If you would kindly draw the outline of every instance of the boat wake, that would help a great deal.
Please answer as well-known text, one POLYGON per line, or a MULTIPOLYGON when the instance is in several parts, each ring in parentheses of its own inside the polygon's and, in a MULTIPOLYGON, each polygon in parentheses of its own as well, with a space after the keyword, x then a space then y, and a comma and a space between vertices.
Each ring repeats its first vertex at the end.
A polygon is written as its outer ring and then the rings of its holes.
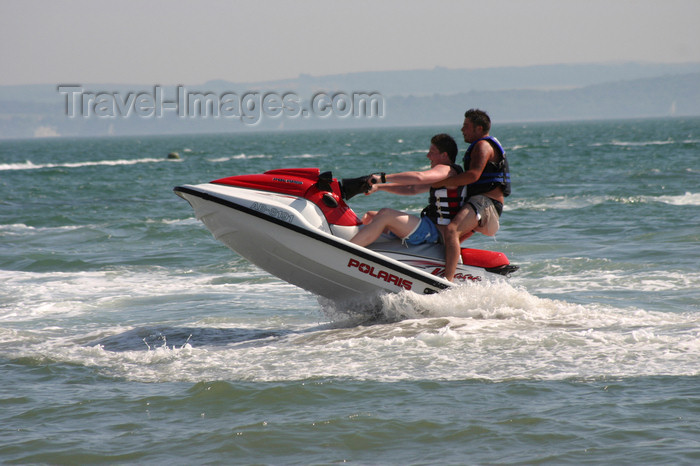
POLYGON ((365 304, 321 302, 324 314, 331 320, 341 322, 345 319, 364 318, 372 317, 370 322, 381 323, 389 323, 412 319, 438 318, 442 317, 482 321, 493 320, 500 321, 523 322, 533 326, 540 325, 551 327, 587 328, 620 325, 640 326, 644 325, 640 320, 641 315, 650 318, 649 326, 658 323, 651 317, 655 315, 662 321, 669 320, 669 313, 654 313, 638 309, 622 309, 594 304, 582 305, 554 299, 542 298, 530 294, 526 289, 515 286, 506 281, 480 283, 465 283, 433 295, 421 295, 410 292, 381 295, 374 300, 365 304))
MULTIPOLYGON (((618 309, 594 305, 579 305, 536 297, 505 284, 482 287, 467 285, 428 297, 405 293, 383 296, 379 316, 371 321, 347 314, 330 324, 270 323, 264 328, 201 322, 179 327, 101 329, 88 335, 25 335, 21 357, 27 360, 54 361, 93 368, 101 375, 145 382, 229 380, 236 381, 271 381, 337 378, 388 382, 410 380, 579 380, 670 375, 698 375, 697 361, 700 356, 700 321, 691 314, 649 312, 638 309, 618 309)), ((1 337, 6 343, 21 336, 5 334, 1 337)))
POLYGON ((210 277, 174 276, 164 271, 150 271, 150 288, 139 287, 146 277, 127 274, 58 274, 44 288, 30 286, 28 273, 8 280, 24 290, 15 305, 0 314, 0 320, 25 327, 33 321, 44 322, 38 329, 18 331, 0 327, 0 357, 35 364, 58 363, 82 367, 108 377, 142 382, 263 381, 282 381, 327 378, 386 381, 427 380, 579 380, 672 375, 699 375, 697 362, 700 357, 700 320, 695 312, 654 311, 611 304, 582 303, 538 297, 508 281, 462 285, 428 296, 407 292, 383 295, 370 304, 322 305, 320 316, 312 295, 276 280, 213 283, 210 277), (284 302, 270 298, 269 309, 256 310, 262 305, 260 297, 280 292, 284 288, 284 302), (113 311, 126 307, 136 309, 118 321, 112 320, 113 311), (49 305, 60 291, 62 306, 49 305), (103 297, 95 294, 98 284, 104 287, 103 297), (170 308, 175 301, 183 312, 173 312, 170 308), (261 320, 260 313, 275 315, 261 320), (161 323, 154 323, 154 316, 161 316, 161 323), (77 319, 82 325, 66 325, 77 319))

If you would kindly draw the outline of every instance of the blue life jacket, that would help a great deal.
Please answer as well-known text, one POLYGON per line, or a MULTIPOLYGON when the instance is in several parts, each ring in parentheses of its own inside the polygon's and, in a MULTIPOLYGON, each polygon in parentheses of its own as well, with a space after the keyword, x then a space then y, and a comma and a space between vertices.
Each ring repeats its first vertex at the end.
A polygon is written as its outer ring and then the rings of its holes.
POLYGON ((501 155, 501 161, 497 163, 491 161, 487 163, 479 179, 471 184, 467 185, 467 194, 469 197, 491 191, 497 187, 501 187, 505 196, 511 195, 511 187, 509 167, 505 151, 499 141, 495 137, 487 136, 474 142, 468 147, 463 160, 465 170, 469 170, 471 153, 476 144, 480 141, 485 140, 491 144, 495 151, 501 155))

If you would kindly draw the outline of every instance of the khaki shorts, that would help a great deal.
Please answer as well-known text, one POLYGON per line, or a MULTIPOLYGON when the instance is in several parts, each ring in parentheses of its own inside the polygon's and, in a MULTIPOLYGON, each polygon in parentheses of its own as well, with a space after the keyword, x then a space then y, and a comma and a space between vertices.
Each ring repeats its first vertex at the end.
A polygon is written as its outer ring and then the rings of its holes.
POLYGON ((494 236, 500 227, 499 215, 494 205, 494 201, 489 197, 482 195, 476 195, 467 199, 467 203, 471 205, 475 210, 479 221, 477 231, 488 236, 494 236))

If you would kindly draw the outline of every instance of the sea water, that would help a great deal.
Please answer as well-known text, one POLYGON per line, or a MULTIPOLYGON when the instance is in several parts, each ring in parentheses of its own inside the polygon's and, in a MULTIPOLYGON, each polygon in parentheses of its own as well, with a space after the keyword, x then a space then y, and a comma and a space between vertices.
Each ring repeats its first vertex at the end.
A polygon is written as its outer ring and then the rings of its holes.
MULTIPOLYGON (((333 306, 262 271, 213 239, 185 202, 172 193, 173 186, 284 167, 318 167, 340 177, 428 168, 429 137, 441 131, 453 134, 464 151, 458 125, 447 127, 0 141, 0 463, 296 464, 348 462, 358 464, 468 464, 517 463, 698 464, 700 455, 700 118, 621 121, 496 124, 491 132, 506 146, 514 184, 495 238, 474 235, 465 245, 504 252, 521 269, 508 280, 497 284, 466 284, 433 296, 385 295, 379 317, 370 321, 356 309, 333 306), (176 150, 180 159, 167 159, 176 150)), ((426 203, 425 195, 408 197, 379 193, 351 199, 355 212, 387 206, 418 213, 426 203)))

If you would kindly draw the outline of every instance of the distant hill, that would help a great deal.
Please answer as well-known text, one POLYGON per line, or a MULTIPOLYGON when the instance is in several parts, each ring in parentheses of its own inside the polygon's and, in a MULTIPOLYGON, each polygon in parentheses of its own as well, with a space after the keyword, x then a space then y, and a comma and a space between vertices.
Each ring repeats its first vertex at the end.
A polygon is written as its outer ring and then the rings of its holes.
MULTIPOLYGON (((133 112, 126 119, 120 115, 67 118, 66 113, 66 94, 59 93, 55 84, 23 86, 0 86, 0 138, 16 138, 50 136, 86 136, 140 134, 160 134, 385 126, 456 124, 466 108, 479 107, 489 111, 495 121, 506 122, 682 116, 700 116, 700 64, 629 64, 558 65, 464 70, 444 69, 357 73, 316 77, 303 75, 293 79, 258 83, 234 83, 223 81, 212 81, 199 85, 186 85, 187 90, 223 98, 228 93, 236 93, 240 98, 247 92, 274 92, 281 95, 290 91, 305 99, 321 91, 346 93, 363 92, 382 97, 381 116, 358 118, 352 116, 306 117, 299 113, 295 115, 262 116, 255 124, 247 124, 236 118, 196 116, 184 119, 172 110, 159 117, 138 115, 133 112)), ((154 85, 121 85, 76 83, 93 93, 106 92, 122 98, 142 92, 154 94, 154 85)), ((175 86, 164 86, 161 90, 169 100, 178 92, 175 86)))
POLYGON ((437 95, 425 97, 395 97, 387 100, 387 110, 393 123, 399 125, 410 124, 411 120, 418 118, 422 121, 433 121, 437 123, 453 123, 469 107, 479 107, 487 110, 495 120, 504 122, 606 119, 687 116, 700 116, 700 73, 612 82, 564 90, 531 90, 475 91, 450 95, 437 95))
POLYGON ((615 64, 569 64, 473 69, 452 69, 441 67, 425 70, 383 71, 320 76, 302 75, 293 79, 254 83, 237 83, 222 81, 209 81, 203 85, 213 90, 258 88, 267 89, 286 89, 304 92, 311 92, 321 89, 351 91, 380 91, 385 97, 400 96, 423 96, 437 94, 454 94, 475 91, 492 91, 522 89, 545 90, 571 89, 604 83, 700 72, 700 63, 664 64, 619 63, 615 64))

